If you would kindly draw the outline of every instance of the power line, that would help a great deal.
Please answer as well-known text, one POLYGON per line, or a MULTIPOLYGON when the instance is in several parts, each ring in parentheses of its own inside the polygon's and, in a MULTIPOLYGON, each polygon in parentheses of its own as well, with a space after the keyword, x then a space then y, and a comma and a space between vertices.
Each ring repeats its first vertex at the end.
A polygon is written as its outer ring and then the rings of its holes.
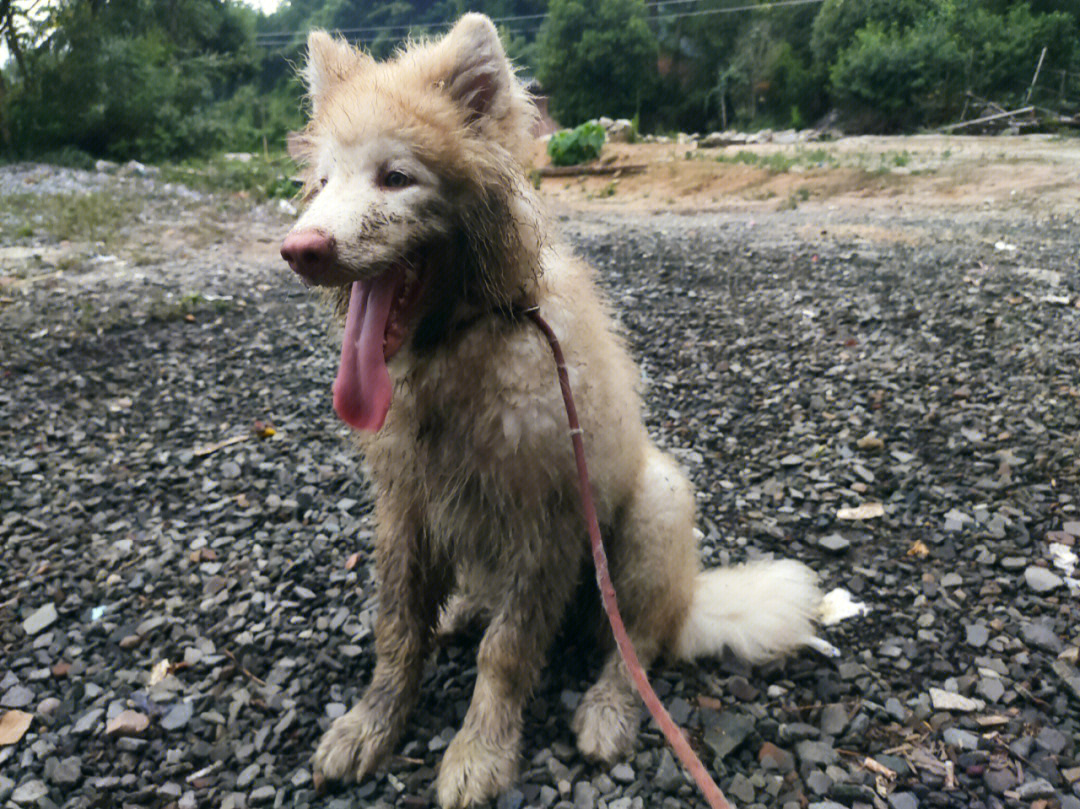
MULTIPOLYGON (((409 30, 413 28, 430 28, 451 27, 457 20, 447 20, 429 23, 416 23, 392 25, 345 28, 335 29, 335 33, 341 34, 409 30)), ((542 20, 548 17, 547 13, 520 15, 492 18, 492 22, 496 24, 534 20, 542 20)), ((654 0, 644 4, 648 8, 658 8, 673 5, 682 5, 701 2, 701 0, 654 0)), ((292 37, 305 31, 280 31, 278 32, 264 32, 258 37, 292 37)))
MULTIPOLYGON (((695 17, 763 10, 773 8, 803 6, 823 3, 825 0, 773 0, 765 3, 673 13, 659 14, 649 18, 655 20, 671 20, 689 17, 695 17)), ((407 33, 415 29, 438 29, 451 27, 455 20, 437 22, 335 29, 332 33, 344 36, 352 42, 364 38, 358 35, 400 31, 407 33)), ((305 31, 282 32, 257 34, 257 44, 265 46, 281 45, 286 44, 295 36, 306 33, 305 31)), ((546 18, 547 14, 533 14, 491 19, 494 23, 542 21, 546 18)), ((646 8, 656 8, 700 2, 700 0, 657 0, 646 4, 646 8)), ((512 33, 524 32, 532 26, 527 25, 523 28, 513 27, 512 33)))

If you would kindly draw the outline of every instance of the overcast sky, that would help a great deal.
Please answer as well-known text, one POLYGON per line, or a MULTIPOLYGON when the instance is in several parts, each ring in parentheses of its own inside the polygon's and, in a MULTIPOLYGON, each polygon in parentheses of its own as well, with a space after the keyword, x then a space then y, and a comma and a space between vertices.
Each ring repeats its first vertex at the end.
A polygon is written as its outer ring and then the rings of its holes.
POLYGON ((282 0, 242 0, 245 4, 259 9, 265 13, 272 13, 280 4, 282 0))

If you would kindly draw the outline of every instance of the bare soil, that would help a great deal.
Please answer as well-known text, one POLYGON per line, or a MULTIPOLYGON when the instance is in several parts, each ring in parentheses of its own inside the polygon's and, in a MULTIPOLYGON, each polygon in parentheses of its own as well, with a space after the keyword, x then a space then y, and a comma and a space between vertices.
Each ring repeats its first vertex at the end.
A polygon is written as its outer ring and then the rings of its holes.
MULTIPOLYGON (((825 206, 828 210, 901 211, 913 209, 1009 208, 1018 211, 1075 213, 1080 205, 1080 139, 1048 135, 1016 137, 969 137, 928 135, 904 137, 853 136, 830 142, 752 145, 705 149, 692 144, 607 144, 600 162, 612 166, 646 166, 645 172, 623 175, 542 179, 542 189, 553 205, 600 211, 768 211, 797 207, 825 206)), ((536 166, 549 164, 543 143, 537 149, 536 166)))

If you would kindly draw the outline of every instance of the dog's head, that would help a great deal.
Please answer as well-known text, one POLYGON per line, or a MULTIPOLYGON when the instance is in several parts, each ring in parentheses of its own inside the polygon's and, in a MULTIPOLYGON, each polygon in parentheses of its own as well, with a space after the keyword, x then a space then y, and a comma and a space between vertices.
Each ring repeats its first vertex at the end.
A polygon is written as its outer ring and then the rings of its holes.
POLYGON ((282 257, 308 283, 336 288, 346 323, 341 365, 335 385, 335 407, 346 422, 360 430, 377 430, 385 417, 392 389, 386 363, 405 346, 419 350, 435 345, 460 311, 504 307, 521 298, 535 278, 539 245, 523 169, 531 144, 535 108, 514 75, 492 22, 480 14, 467 14, 441 40, 407 46, 392 60, 382 62, 320 31, 310 34, 305 71, 313 117, 306 130, 290 139, 290 152, 305 166, 305 210, 281 246, 282 257))

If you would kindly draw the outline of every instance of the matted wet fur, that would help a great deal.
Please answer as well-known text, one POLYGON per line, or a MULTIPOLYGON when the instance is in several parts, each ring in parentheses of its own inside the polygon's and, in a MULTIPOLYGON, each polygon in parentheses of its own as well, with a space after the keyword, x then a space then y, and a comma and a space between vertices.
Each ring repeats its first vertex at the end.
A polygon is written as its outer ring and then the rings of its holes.
MULTIPOLYGON (((513 74, 491 21, 471 13, 438 41, 410 45, 384 64, 320 32, 309 36, 306 74, 313 111, 311 123, 290 145, 307 167, 307 207, 282 248, 295 270, 332 291, 341 317, 368 317, 351 297, 396 279, 395 301, 382 310, 386 333, 378 357, 357 343, 369 364, 384 365, 393 386, 389 407, 364 401, 362 421, 376 431, 357 434, 376 489, 376 564, 379 587, 375 673, 362 701, 335 721, 318 746, 313 766, 328 779, 358 780, 369 774, 398 744, 440 617, 448 627, 466 616, 482 616, 487 623, 478 651, 476 686, 464 723, 444 754, 437 781, 437 801, 448 809, 484 802, 511 785, 517 771, 523 710, 587 560, 587 544, 566 420, 551 352, 536 326, 513 314, 512 306, 538 306, 563 345, 584 434, 595 497, 624 619, 644 665, 664 654, 682 659, 732 650, 754 662, 774 657, 810 641, 819 597, 813 573, 796 561, 765 562, 701 572, 694 535, 694 496, 684 474, 651 443, 643 425, 636 370, 587 267, 550 239, 524 172, 535 109, 513 74)), ((572 717, 579 750, 588 758, 611 762, 631 750, 639 723, 638 699, 614 650, 572 717)), ((341 413, 369 395, 369 382, 341 382, 351 371, 345 345, 335 402, 341 413)), ((345 334, 359 334, 362 326, 349 321, 345 334)))

